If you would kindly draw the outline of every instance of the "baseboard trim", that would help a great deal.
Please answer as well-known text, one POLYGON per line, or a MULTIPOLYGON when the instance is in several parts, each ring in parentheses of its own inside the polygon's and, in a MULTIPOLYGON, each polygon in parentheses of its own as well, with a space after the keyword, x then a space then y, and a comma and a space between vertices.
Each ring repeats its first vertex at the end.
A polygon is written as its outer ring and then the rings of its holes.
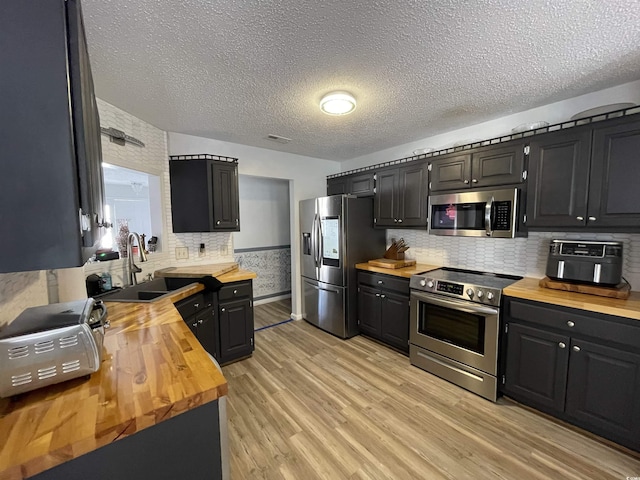
POLYGON ((285 300, 283 299, 291 298, 291 292, 281 292, 276 294, 263 296, 255 298, 253 304, 255 305, 253 306, 269 303, 280 300, 285 300))
POLYGON ((301 314, 296 314, 292 313, 291 316, 292 319, 295 320, 301 320, 303 319, 303 315, 301 314))

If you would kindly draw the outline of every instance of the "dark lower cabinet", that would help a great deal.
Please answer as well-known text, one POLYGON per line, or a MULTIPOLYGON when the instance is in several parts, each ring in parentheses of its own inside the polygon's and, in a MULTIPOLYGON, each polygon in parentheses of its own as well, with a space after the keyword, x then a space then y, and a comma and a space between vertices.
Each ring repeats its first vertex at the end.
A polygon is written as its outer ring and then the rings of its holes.
POLYGON ((250 298, 225 302, 219 304, 220 316, 220 362, 225 363, 244 357, 251 355, 254 348, 253 343, 253 333, 254 333, 252 307, 250 298))
POLYGON ((634 439, 639 443, 640 427, 640 354, 620 350, 584 340, 573 339, 571 348, 565 413, 581 423, 595 426, 603 431, 613 432, 622 438, 634 439))
POLYGON ((503 393, 519 401, 640 452, 640 356, 638 349, 640 338, 640 322, 633 320, 536 302, 508 298, 505 303, 506 351, 503 373, 503 393))
MULTIPOLYGON (((252 280, 227 283, 216 293, 210 292, 200 292, 176 303, 175 306, 185 322, 206 351, 214 357, 222 365, 251 355, 254 349, 254 325, 252 293, 252 280)), ((176 288, 192 282, 188 279, 168 279, 167 284, 176 288)))
POLYGON ((408 342, 409 338, 409 279, 381 274, 374 274, 367 272, 358 272, 358 324, 360 332, 408 354, 409 350, 408 342))
POLYGON ((506 380, 505 391, 512 394, 527 398, 551 409, 560 411, 564 409, 570 340, 567 336, 554 333, 513 323, 509 323, 508 336, 509 340, 506 365, 506 380))

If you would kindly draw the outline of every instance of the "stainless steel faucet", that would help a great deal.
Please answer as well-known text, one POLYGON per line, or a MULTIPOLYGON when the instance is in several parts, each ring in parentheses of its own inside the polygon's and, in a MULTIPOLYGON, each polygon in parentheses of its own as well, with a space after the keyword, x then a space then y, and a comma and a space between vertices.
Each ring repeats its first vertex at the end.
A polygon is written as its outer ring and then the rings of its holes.
POLYGON ((147 258, 142 245, 139 234, 135 232, 130 232, 127 238, 127 252, 129 271, 129 281, 130 285, 137 285, 137 279, 135 274, 142 272, 141 268, 135 265, 133 257, 133 244, 132 240, 135 240, 137 243, 139 255, 139 262, 146 262, 147 258))

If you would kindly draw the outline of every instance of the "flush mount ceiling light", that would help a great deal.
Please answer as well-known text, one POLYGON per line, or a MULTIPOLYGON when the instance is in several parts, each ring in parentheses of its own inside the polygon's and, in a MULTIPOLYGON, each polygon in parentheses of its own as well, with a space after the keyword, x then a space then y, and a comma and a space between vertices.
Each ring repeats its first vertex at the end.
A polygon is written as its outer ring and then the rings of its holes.
POLYGON ((343 115, 348 114, 355 110, 356 106, 356 100, 350 93, 341 91, 339 92, 331 92, 323 97, 320 102, 320 107, 323 112, 330 115, 343 115))

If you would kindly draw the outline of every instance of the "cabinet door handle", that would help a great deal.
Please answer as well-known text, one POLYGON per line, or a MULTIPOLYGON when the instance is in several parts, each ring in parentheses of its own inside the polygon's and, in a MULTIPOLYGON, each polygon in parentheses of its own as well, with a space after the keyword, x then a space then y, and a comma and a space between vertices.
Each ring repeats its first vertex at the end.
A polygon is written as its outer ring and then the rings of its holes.
POLYGON ((219 219, 216 223, 216 225, 220 225, 221 221, 219 219))
POLYGON ((238 294, 237 293, 237 289, 234 289, 233 292, 234 295, 238 294))
POLYGON ((580 347, 576 345, 577 346, 574 346, 572 347, 573 351, 578 352, 582 349, 580 347))
POLYGON ((193 323, 192 325, 195 329, 197 327, 198 323, 196 322, 197 323, 193 323))
POLYGON ((382 280, 378 280, 377 283, 379 284, 383 284, 383 281, 382 280))
POLYGON ((377 296, 375 297, 380 297, 380 294, 378 293, 374 294, 377 296))
POLYGON ((474 178, 473 180, 472 178, 472 183, 478 183, 478 180, 474 178))
POLYGON ((596 221, 596 217, 590 216, 588 218, 589 221, 596 221))
POLYGON ((379 296, 382 298, 386 298, 386 295, 382 294, 379 296))
POLYGON ((194 308, 199 308, 199 303, 195 303, 194 306, 194 308))
POLYGON ((464 180, 464 184, 469 184, 469 180, 464 180))
POLYGON ((585 218, 581 216, 578 216, 575 218, 579 221, 583 221, 584 219, 585 218))
POLYGON ((561 342, 558 344, 561 349, 562 349, 566 348, 566 344, 563 342, 561 342))
POLYGON ((394 219, 394 223, 397 223, 398 221, 398 219, 394 219))
POLYGON ((402 219, 398 219, 398 223, 402 223, 404 221, 402 219))
POLYGON ((197 321, 199 322, 197 323, 202 324, 203 322, 203 320, 201 319, 197 321))
POLYGON ((221 307, 221 312, 225 312, 226 311, 224 307, 222 309, 221 307))
POLYGON ((572 321, 567 321, 566 323, 568 327, 573 328, 575 325, 576 324, 572 321))

